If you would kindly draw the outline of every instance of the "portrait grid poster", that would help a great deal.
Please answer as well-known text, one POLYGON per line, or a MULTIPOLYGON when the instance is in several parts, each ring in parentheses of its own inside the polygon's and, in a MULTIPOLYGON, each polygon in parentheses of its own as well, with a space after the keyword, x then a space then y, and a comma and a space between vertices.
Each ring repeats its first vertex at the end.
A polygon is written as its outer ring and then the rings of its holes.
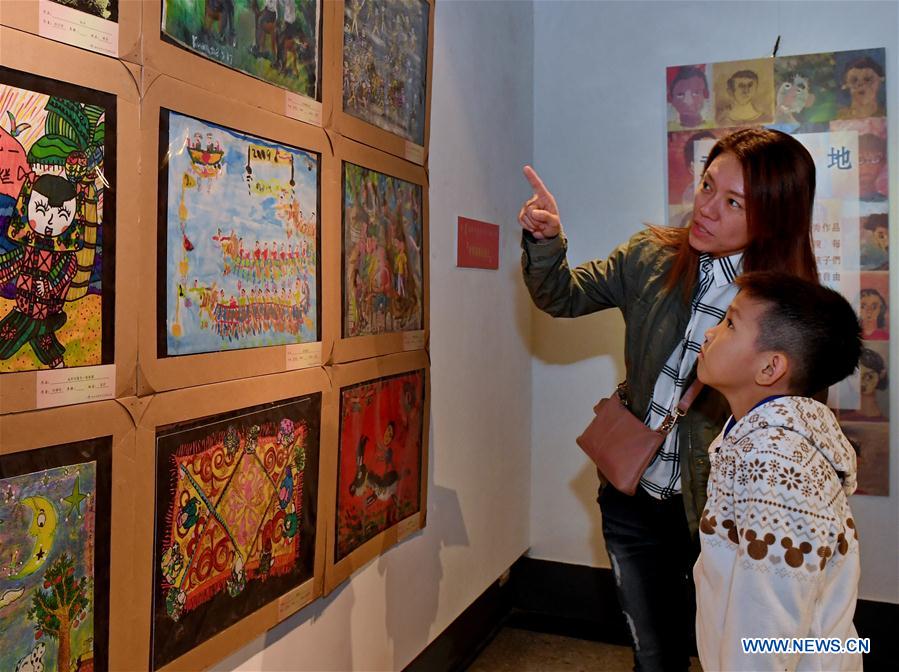
POLYGON ((858 455, 858 494, 887 496, 889 492, 889 229, 889 189, 887 158, 886 70, 884 49, 867 49, 741 61, 677 66, 667 68, 668 132, 668 208, 670 225, 685 225, 691 216, 694 190, 711 147, 720 138, 740 128, 765 126, 791 134, 808 149, 816 165, 816 197, 813 215, 813 242, 821 283, 842 293, 855 308, 861 320, 864 343, 858 372, 830 390, 828 401, 858 455))
POLYGON ((0 67, 0 374, 41 369, 98 365, 114 363, 114 256, 116 101, 112 95, 0 67))
POLYGON ((160 111, 160 155, 159 202, 157 346, 159 357, 182 355, 319 341, 320 337, 319 274, 319 244, 320 154, 273 142, 165 109, 160 111))
POLYGON ((370 539, 420 510, 421 475, 424 412, 425 370, 420 370, 364 382, 341 389, 338 467, 337 510, 334 558, 336 563, 370 539))
POLYGON ((162 0, 161 34, 164 39, 216 62, 293 92, 316 100, 320 98, 320 46, 321 0, 162 0))
POLYGON ((313 577, 316 536, 321 394, 317 393, 156 429, 156 521, 154 547, 152 668, 157 670, 241 619, 313 577))
POLYGON ((427 80, 428 39, 430 4, 424 0, 345 0, 343 25, 343 110, 349 114, 419 145, 424 145, 427 80))
POLYGON ((343 166, 343 279, 343 338, 422 329, 424 320, 422 189, 419 185, 344 161, 343 166))
POLYGON ((0 456, 0 642, 0 670, 55 670, 61 672, 108 670, 109 587, 111 466, 111 436, 0 456))

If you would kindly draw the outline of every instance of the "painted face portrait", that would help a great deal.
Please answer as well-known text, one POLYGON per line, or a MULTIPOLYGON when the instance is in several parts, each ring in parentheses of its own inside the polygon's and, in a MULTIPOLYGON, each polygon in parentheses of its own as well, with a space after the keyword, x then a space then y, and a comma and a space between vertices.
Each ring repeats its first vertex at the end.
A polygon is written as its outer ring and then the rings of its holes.
POLYGON ((883 227, 877 227, 874 231, 872 236, 875 243, 881 250, 887 251, 889 247, 889 233, 887 228, 883 227))
POLYGON ((856 107, 876 105, 877 97, 883 78, 870 68, 851 68, 845 73, 844 84, 844 88, 849 91, 852 101, 852 105, 856 107))
POLYGON ((881 381, 882 374, 873 369, 861 364, 859 368, 860 370, 860 393, 865 396, 874 395, 881 381))
POLYGON ((778 88, 776 95, 776 102, 778 110, 782 110, 795 115, 813 103, 814 97, 811 93, 808 78, 797 74, 790 79, 782 83, 778 88))
POLYGON ((864 335, 868 335, 879 327, 883 327, 883 315, 886 309, 883 301, 878 293, 874 292, 867 292, 863 290, 860 300, 860 309, 859 311, 864 335))
POLYGON ((859 191, 861 197, 871 196, 880 192, 878 181, 886 159, 886 143, 878 136, 871 134, 864 134, 859 137, 858 161, 859 191))
POLYGON ((707 97, 706 84, 702 78, 698 77, 692 77, 684 80, 677 81, 672 88, 671 103, 680 116, 682 121, 685 117, 690 118, 699 115, 707 97))
POLYGON ((74 186, 62 177, 46 175, 37 180, 28 205, 28 223, 31 229, 39 235, 52 238, 61 235, 74 222, 76 213, 76 198, 74 186))
POLYGON ((732 93, 734 98, 738 105, 745 105, 750 103, 756 92, 758 84, 757 80, 746 77, 736 77, 733 81, 732 93))

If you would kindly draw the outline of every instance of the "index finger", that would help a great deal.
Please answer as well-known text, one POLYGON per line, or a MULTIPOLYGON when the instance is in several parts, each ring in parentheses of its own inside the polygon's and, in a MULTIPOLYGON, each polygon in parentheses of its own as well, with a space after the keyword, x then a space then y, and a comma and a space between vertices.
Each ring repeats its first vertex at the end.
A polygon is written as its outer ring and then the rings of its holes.
POLYGON ((534 169, 529 165, 524 165, 523 172, 526 178, 531 185, 535 192, 537 194, 542 197, 551 198, 551 194, 550 193, 534 169))

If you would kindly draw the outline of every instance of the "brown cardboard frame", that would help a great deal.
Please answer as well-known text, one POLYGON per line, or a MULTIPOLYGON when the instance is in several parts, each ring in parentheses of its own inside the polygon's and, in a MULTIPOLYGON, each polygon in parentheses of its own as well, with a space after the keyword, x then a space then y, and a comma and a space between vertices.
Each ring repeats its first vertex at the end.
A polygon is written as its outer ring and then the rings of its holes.
MULTIPOLYGON (((138 217, 137 198, 125 198, 125 194, 138 194, 140 159, 129 147, 134 147, 139 137, 139 96, 136 84, 137 66, 6 27, 0 27, 0 61, 5 67, 116 95, 117 100, 115 254, 115 315, 114 362, 116 366, 115 398, 133 395, 135 390, 137 351, 137 283, 133 275, 138 256, 138 217)), ((36 408, 37 370, 0 374, 0 414, 32 410, 36 408)))
POLYGON ((322 411, 314 570, 313 577, 288 593, 281 600, 301 591, 307 598, 302 600, 291 600, 286 610, 276 599, 159 669, 169 671, 206 669, 322 595, 328 502, 334 498, 333 486, 324 477, 323 465, 336 440, 331 416, 324 411, 332 405, 330 380, 322 367, 167 392, 152 396, 142 410, 137 429, 138 470, 146 476, 133 482, 136 508, 147 515, 135 521, 133 555, 135 585, 139 588, 131 607, 134 614, 134 632, 140 633, 140 645, 135 644, 135 655, 142 670, 148 667, 151 655, 152 595, 155 508, 156 434, 157 427, 318 392, 322 392, 322 411))
POLYGON ((430 366, 427 352, 415 351, 395 354, 331 367, 333 386, 332 405, 328 410, 334 433, 334 448, 323 455, 322 477, 332 490, 332 496, 328 501, 329 507, 326 513, 328 535, 325 563, 324 594, 328 594, 363 566, 403 540, 426 526, 429 464, 430 380, 430 366), (425 369, 425 389, 423 409, 422 444, 419 511, 380 533, 351 552, 339 561, 335 562, 334 544, 336 519, 336 492, 338 473, 338 447, 340 427, 340 396, 343 387, 374 379, 421 369, 425 369))
POLYGON ((337 221, 336 243, 329 245, 327 250, 334 256, 327 259, 328 268, 337 270, 324 276, 329 285, 328 296, 339 298, 331 302, 323 319, 329 332, 335 336, 330 361, 334 364, 399 352, 426 349, 429 336, 430 312, 429 289, 429 203, 427 175, 424 168, 338 135, 335 139, 335 152, 338 159, 334 179, 334 187, 328 192, 332 200, 327 201, 327 211, 334 213, 337 221), (342 338, 343 302, 343 206, 342 177, 344 160, 352 163, 402 179, 422 186, 422 249, 423 321, 421 330, 342 338))
MULTIPOLYGON (((327 213, 325 193, 333 159, 328 138, 322 129, 224 98, 163 75, 149 81, 141 108, 141 154, 144 168, 141 177, 141 248, 144 252, 140 264, 141 283, 140 294, 139 374, 138 389, 140 395, 177 388, 286 371, 288 345, 158 358, 157 353, 157 240, 159 128, 160 108, 166 108, 264 138, 321 153, 321 210, 327 213)), ((333 300, 323 279, 329 274, 326 259, 334 253, 327 250, 328 241, 324 235, 328 215, 318 212, 321 233, 320 264, 322 295, 317 298, 322 308, 321 328, 322 362, 330 352, 332 336, 324 319, 325 305, 333 300)), ((311 362, 311 366, 320 366, 321 362, 311 362)))
POLYGON ((312 107, 321 106, 320 121, 302 120, 315 126, 324 126, 330 118, 330 97, 325 94, 331 84, 326 75, 326 63, 332 58, 329 47, 324 39, 324 17, 328 12, 329 0, 321 0, 322 28, 320 35, 320 102, 292 92, 207 58, 199 54, 166 41, 161 36, 162 0, 142 0, 141 5, 143 9, 142 63, 154 71, 172 76, 216 94, 227 94, 231 100, 255 106, 279 115, 286 116, 287 103, 289 96, 296 96, 312 107))
POLYGON ((394 155, 427 167, 430 130, 435 8, 435 0, 425 0, 429 5, 428 46, 426 76, 425 118, 423 140, 423 145, 417 144, 347 113, 343 109, 343 21, 345 0, 328 1, 329 15, 325 16, 328 46, 333 57, 325 61, 330 70, 328 79, 332 84, 328 89, 331 126, 340 134, 394 155))
MULTIPOLYGON (((142 26, 141 3, 130 0, 120 0, 118 22, 118 59, 140 64, 140 50, 142 26)), ((36 0, 4 0, 0 5, 0 24, 35 35, 39 37, 39 24, 40 3, 36 0)), ((70 45, 75 48, 82 49, 76 45, 70 45)), ((109 55, 105 58, 114 58, 109 55)))
POLYGON ((132 486, 136 479, 135 428, 127 411, 116 401, 108 400, 85 404, 40 410, 0 417, 0 454, 20 453, 60 444, 112 435, 112 457, 110 527, 109 608, 109 670, 139 669, 140 663, 132 654, 142 641, 134 626, 133 601, 137 592, 133 579, 133 563, 129 555, 121 550, 131 548, 136 514, 132 486))

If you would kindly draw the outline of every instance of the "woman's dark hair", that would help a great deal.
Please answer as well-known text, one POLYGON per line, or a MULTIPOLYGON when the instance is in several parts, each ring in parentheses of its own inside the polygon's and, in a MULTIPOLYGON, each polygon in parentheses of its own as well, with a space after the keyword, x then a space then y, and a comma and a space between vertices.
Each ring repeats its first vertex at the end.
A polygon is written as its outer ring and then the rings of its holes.
POLYGON ((869 296, 873 296, 877 297, 881 304, 877 319, 877 328, 884 328, 886 324, 885 316, 887 311, 887 303, 885 299, 877 289, 869 288, 865 288, 860 291, 860 299, 869 296))
POLYGON ((879 375, 879 380, 876 389, 883 390, 888 388, 888 379, 886 371, 886 365, 881 355, 872 349, 866 348, 862 348, 859 365, 872 370, 879 375))
MULTIPOLYGON (((817 267, 811 241, 811 226, 815 187, 815 164, 809 152, 792 136, 775 130, 754 128, 739 130, 720 139, 710 151, 704 167, 704 173, 717 157, 726 153, 734 154, 742 166, 749 242, 743 252, 743 272, 775 270, 786 272, 812 282, 818 282, 817 267)), ((666 280, 666 288, 670 290, 682 283, 685 302, 690 300, 697 277, 699 254, 690 247, 688 235, 692 222, 686 227, 650 227, 659 243, 675 251, 675 258, 666 280)))

